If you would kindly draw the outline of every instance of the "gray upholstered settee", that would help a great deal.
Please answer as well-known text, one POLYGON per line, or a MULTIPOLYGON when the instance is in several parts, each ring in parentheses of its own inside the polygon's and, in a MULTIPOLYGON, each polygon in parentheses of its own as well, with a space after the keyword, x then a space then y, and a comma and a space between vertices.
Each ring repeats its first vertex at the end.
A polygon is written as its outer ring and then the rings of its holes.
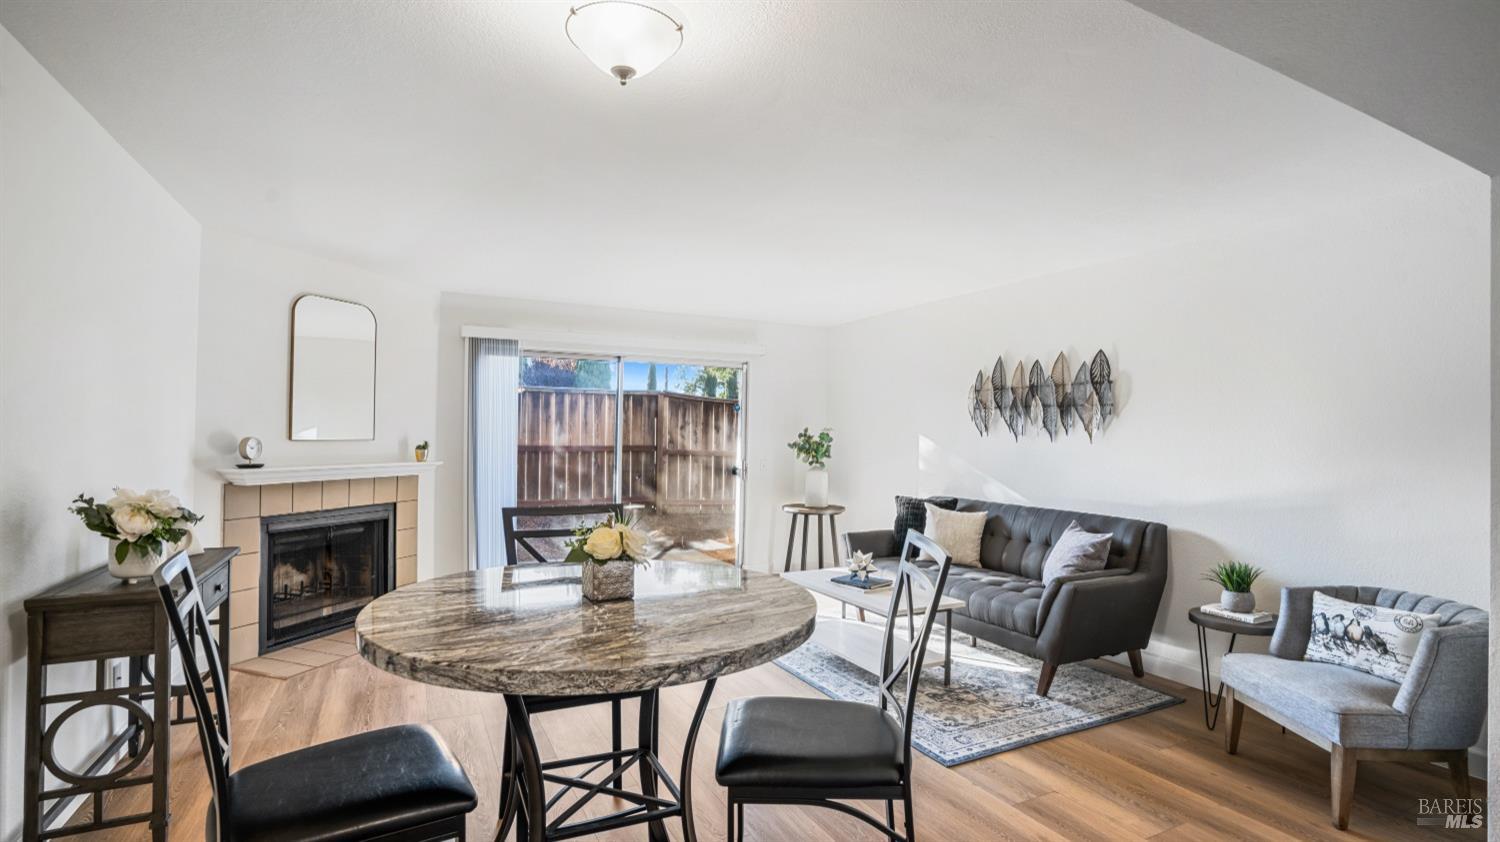
POLYGON ((1282 591, 1280 614, 1268 654, 1233 654, 1225 656, 1221 668, 1227 708, 1226 751, 1236 753, 1245 705, 1331 752, 1330 772, 1332 821, 1340 830, 1348 827, 1356 769, 1359 760, 1446 761, 1460 797, 1469 796, 1467 749, 1479 739, 1486 715, 1488 614, 1480 609, 1446 599, 1399 590, 1349 586, 1288 587, 1282 591), (1313 595, 1316 590, 1345 601, 1441 616, 1441 625, 1424 631, 1403 682, 1398 683, 1348 667, 1303 660, 1312 632, 1313 595))
MULTIPOLYGON (((1127 652, 1136 675, 1143 675, 1140 652, 1149 642, 1168 570, 1167 528, 1162 524, 1111 516, 960 499, 957 510, 990 514, 982 538, 979 568, 952 565, 945 591, 966 604, 953 614, 954 629, 1042 660, 1036 693, 1046 697, 1057 667, 1064 663, 1127 652), (1043 564, 1053 544, 1073 520, 1088 532, 1113 534, 1105 570, 1063 577, 1044 587, 1041 581, 1043 564)), ((890 529, 845 534, 845 550, 871 552, 879 563, 894 564, 900 551, 901 539, 890 529)))

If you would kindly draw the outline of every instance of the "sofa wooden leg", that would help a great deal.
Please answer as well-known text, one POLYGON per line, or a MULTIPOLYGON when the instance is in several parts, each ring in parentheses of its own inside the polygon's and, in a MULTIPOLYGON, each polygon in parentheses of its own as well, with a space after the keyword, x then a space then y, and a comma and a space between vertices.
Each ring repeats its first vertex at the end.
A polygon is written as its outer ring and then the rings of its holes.
POLYGON ((1228 754, 1233 755, 1237 753, 1239 740, 1243 722, 1244 710, 1244 705, 1237 700, 1233 688, 1226 687, 1222 701, 1226 729, 1224 733, 1225 749, 1228 754))
POLYGON ((1057 664, 1052 662, 1043 662, 1039 675, 1036 690, 1037 695, 1043 697, 1047 696, 1057 668, 1057 664))
POLYGON ((1451 753, 1447 762, 1457 796, 1461 798, 1471 798, 1471 786, 1469 773, 1468 754, 1466 750, 1458 750, 1451 753))
POLYGON ((1352 807, 1357 765, 1357 753, 1335 744, 1331 748, 1330 767, 1331 799, 1331 818, 1334 825, 1341 830, 1347 830, 1352 807))
POLYGON ((1141 651, 1138 649, 1131 649, 1127 653, 1132 672, 1135 677, 1139 678, 1144 677, 1145 673, 1143 666, 1141 651))

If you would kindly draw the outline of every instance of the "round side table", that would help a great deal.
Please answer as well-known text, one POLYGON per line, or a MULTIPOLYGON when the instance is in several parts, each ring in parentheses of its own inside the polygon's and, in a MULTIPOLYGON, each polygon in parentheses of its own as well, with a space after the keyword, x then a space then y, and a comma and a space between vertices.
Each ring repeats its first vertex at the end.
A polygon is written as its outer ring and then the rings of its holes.
POLYGON ((1200 659, 1200 671, 1203 694, 1203 708, 1205 724, 1210 731, 1215 730, 1224 688, 1221 680, 1216 692, 1211 695, 1209 690, 1210 682, 1209 659, 1206 631, 1210 629, 1230 634, 1230 639, 1225 654, 1231 654, 1238 635, 1269 637, 1273 634, 1277 625, 1277 615, 1272 614, 1269 621, 1262 623, 1248 623, 1203 612, 1199 607, 1189 608, 1188 617, 1196 626, 1200 659))
POLYGON ((787 503, 782 506, 782 511, 791 514, 792 520, 783 572, 790 572, 799 516, 802 522, 802 533, 800 569, 807 570, 808 519, 813 517, 817 518, 817 565, 820 570, 824 565, 824 534, 823 521, 826 516, 829 522, 829 542, 831 546, 834 567, 840 566, 840 555, 838 544, 836 517, 845 512, 845 507, 840 505, 808 506, 802 503, 787 503))

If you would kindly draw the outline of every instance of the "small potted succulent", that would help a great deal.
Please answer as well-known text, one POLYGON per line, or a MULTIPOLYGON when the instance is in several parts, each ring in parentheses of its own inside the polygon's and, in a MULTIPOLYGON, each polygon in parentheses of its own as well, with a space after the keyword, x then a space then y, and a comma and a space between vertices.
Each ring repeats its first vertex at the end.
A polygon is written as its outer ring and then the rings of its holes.
POLYGON ((426 462, 429 452, 429 442, 424 440, 415 447, 415 458, 417 462, 426 462))
POLYGON ((69 510, 80 517, 87 529, 109 539, 109 573, 128 582, 148 577, 165 561, 188 548, 192 542, 191 526, 203 518, 184 507, 177 498, 165 490, 153 489, 140 493, 117 487, 108 502, 97 503, 94 498, 79 494, 69 510))
POLYGON ((808 428, 804 428, 788 446, 795 453, 798 460, 808 465, 805 483, 804 505, 811 507, 825 507, 828 503, 828 478, 826 470, 826 461, 831 458, 832 433, 830 429, 825 428, 817 434, 812 434, 808 428))
POLYGON ((612 516, 601 523, 580 527, 574 531, 574 538, 566 543, 569 549, 565 562, 582 564, 582 595, 593 603, 634 598, 634 571, 637 564, 647 564, 648 536, 628 520, 618 521, 612 516))
POLYGON ((1263 571, 1244 562, 1228 561, 1216 565, 1204 574, 1204 578, 1219 585, 1222 589, 1219 606, 1228 611, 1243 613, 1251 613, 1255 607, 1255 600, 1251 588, 1263 571))

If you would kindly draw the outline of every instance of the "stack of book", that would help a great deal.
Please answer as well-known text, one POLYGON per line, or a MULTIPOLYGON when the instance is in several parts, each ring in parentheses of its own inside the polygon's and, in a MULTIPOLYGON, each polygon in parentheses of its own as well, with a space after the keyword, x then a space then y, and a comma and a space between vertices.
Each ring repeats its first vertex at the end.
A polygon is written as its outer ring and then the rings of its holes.
POLYGON ((1236 612, 1225 609, 1215 602, 1199 607, 1203 613, 1240 622, 1252 624, 1259 624, 1272 622, 1275 618, 1271 613, 1263 611, 1243 612, 1236 612))

